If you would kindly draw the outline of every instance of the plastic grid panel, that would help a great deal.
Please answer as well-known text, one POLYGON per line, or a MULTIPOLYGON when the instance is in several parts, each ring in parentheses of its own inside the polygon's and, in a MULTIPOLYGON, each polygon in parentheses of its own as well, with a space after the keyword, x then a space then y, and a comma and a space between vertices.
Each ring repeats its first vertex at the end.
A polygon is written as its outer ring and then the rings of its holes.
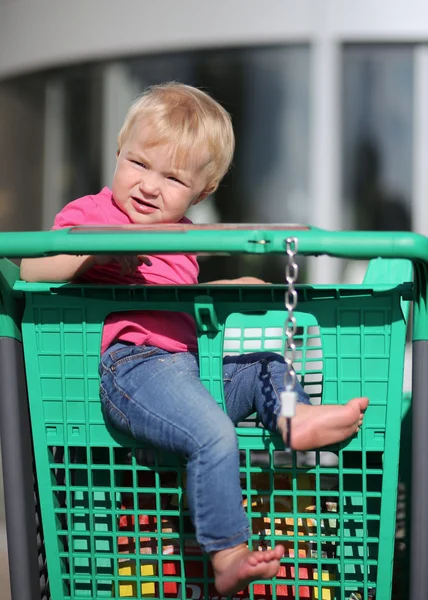
MULTIPOLYGON (((370 456, 371 465, 362 469, 360 453, 344 453, 337 468, 325 468, 321 466, 318 452, 315 467, 311 469, 303 469, 293 455, 292 465, 284 465, 284 452, 271 450, 267 465, 265 451, 247 451, 244 491, 248 512, 253 528, 253 547, 268 547, 276 540, 284 544, 286 552, 276 585, 277 598, 347 598, 346 591, 369 598, 376 587, 380 505, 382 473, 379 452, 370 456), (361 479, 364 473, 367 478, 373 478, 372 489, 364 495, 354 478, 361 479), (373 526, 364 528, 363 511, 373 526), (260 469, 260 462, 264 463, 264 470, 260 469), (362 510, 367 501, 367 509, 362 510)), ((270 597, 265 589, 263 597, 270 597)))
MULTIPOLYGON (((284 327, 263 324, 265 320, 278 322, 280 318, 278 314, 270 317, 266 313, 262 315, 245 314, 245 328, 239 326, 242 319, 237 315, 230 315, 224 334, 224 355, 237 355, 243 353, 266 351, 274 352, 284 355, 285 342, 284 333, 284 327)), ((319 328, 313 316, 296 311, 295 315, 298 325, 294 339, 296 347, 294 365, 298 378, 303 388, 309 396, 313 404, 320 404, 322 395, 322 378, 323 374, 322 347, 319 328)))
MULTIPOLYGON (((182 466, 173 457, 134 448, 92 448, 89 456, 84 448, 69 448, 69 455, 50 448, 52 477, 57 483, 51 487, 56 501, 55 513, 59 554, 63 569, 64 598, 92 597, 178 598, 182 589, 199 589, 199 598, 211 598, 215 596, 209 563, 199 550, 190 521, 185 497, 182 466)), ((320 467, 318 455, 316 467, 309 469, 302 468, 293 457, 292 464, 285 464, 285 454, 272 444, 266 449, 241 451, 241 475, 244 501, 253 531, 251 542, 254 548, 266 548, 279 541, 285 545, 286 553, 279 576, 271 588, 271 581, 253 585, 253 598, 342 598, 341 592, 347 588, 367 598, 376 585, 382 474, 382 458, 380 453, 368 453, 362 465, 362 453, 343 453, 337 468, 320 467)))
POLYGON ((36 475, 34 471, 34 501, 37 536, 37 540, 38 560, 40 584, 41 600, 50 600, 46 555, 43 530, 41 518, 39 496, 36 475))
MULTIPOLYGON (((43 494, 42 504, 50 577, 55 582, 52 600, 69 600, 77 598, 178 597, 184 589, 195 597, 210 598, 215 594, 209 587, 209 566, 195 546, 185 507, 183 469, 174 457, 154 455, 146 467, 137 448, 106 429, 99 406, 97 369, 100 332, 99 305, 92 308, 85 297, 67 306, 63 298, 34 296, 33 321, 25 332, 27 356, 38 360, 32 371, 27 365, 39 480, 43 494), (49 466, 49 477, 43 481, 46 452, 49 466)), ((397 485, 390 473, 387 478, 381 452, 386 449, 386 421, 399 423, 396 413, 386 410, 388 397, 399 379, 390 363, 392 329, 401 325, 393 306, 400 294, 374 299, 368 294, 362 298, 342 297, 336 291, 320 297, 330 301, 320 313, 309 301, 307 308, 316 314, 322 342, 323 400, 335 403, 340 398, 377 391, 360 435, 336 451, 339 459, 337 468, 321 468, 318 458, 315 468, 302 470, 294 457, 292 465, 282 465, 281 441, 259 430, 240 431, 244 499, 253 527, 253 545, 271 544, 273 538, 286 542, 288 554, 284 560, 280 579, 269 589, 262 583, 252 586, 249 598, 353 598, 369 599, 378 581, 379 543, 382 528, 393 538, 394 519, 382 510, 381 495, 386 480, 393 495, 397 485)), ((218 391, 219 332, 208 332, 200 338, 201 374, 218 391)), ((284 313, 278 310, 263 315, 267 328, 284 324, 284 313)), ((228 324, 240 323, 244 337, 250 315, 235 314, 228 324)), ((311 338, 309 326, 300 333, 304 345, 311 338)), ((384 578, 391 577, 386 564, 384 578)))

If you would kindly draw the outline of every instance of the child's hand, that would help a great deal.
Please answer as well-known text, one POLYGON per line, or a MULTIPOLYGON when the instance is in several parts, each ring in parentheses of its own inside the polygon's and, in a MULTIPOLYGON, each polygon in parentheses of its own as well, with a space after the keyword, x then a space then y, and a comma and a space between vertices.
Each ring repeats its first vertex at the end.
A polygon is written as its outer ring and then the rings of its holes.
POLYGON ((121 266, 121 275, 132 275, 141 264, 145 264, 148 266, 152 265, 151 261, 149 257, 144 255, 95 255, 95 263, 99 265, 104 265, 112 262, 117 263, 121 266))
POLYGON ((243 284, 265 284, 270 283, 255 277, 248 276, 244 276, 233 280, 230 280, 230 283, 243 284))

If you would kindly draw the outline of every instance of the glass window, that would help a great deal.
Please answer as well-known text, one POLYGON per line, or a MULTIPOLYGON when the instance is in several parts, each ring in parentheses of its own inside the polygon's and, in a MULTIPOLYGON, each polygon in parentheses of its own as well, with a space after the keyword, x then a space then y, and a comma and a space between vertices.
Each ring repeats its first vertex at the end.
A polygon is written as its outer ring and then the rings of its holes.
POLYGON ((344 209, 346 213, 346 227, 354 229, 381 230, 410 230, 412 187, 413 114, 413 47, 409 45, 378 45, 345 45, 343 52, 343 83, 342 96, 343 104, 342 121, 344 209))
POLYGON ((15 81, 0 84, 0 229, 4 231, 37 229, 41 227, 43 175, 44 103, 44 82, 39 76, 28 76, 15 81))
POLYGON ((64 197, 65 204, 71 199, 96 191, 100 187, 101 165, 100 161, 102 138, 102 83, 103 68, 99 66, 72 69, 61 77, 63 87, 64 111, 64 165, 65 173, 64 197))
POLYGON ((0 83, 0 230, 35 230, 49 227, 57 211, 67 202, 83 194, 97 192, 100 184, 101 108, 101 69, 97 65, 71 68, 25 76, 0 83))

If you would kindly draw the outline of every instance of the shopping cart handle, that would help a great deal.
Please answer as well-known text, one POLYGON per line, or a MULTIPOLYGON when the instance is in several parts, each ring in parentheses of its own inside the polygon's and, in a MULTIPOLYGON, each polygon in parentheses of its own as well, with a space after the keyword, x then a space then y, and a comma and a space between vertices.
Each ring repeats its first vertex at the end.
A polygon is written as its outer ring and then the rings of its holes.
POLYGON ((46 232, 10 232, 0 233, 0 256, 11 258, 34 257, 62 254, 110 254, 113 246, 116 253, 195 253, 226 254, 247 253, 254 254, 285 253, 286 238, 297 236, 299 243, 299 254, 316 256, 320 254, 344 258, 367 259, 378 257, 391 258, 405 258, 415 261, 428 262, 428 238, 419 234, 403 232, 328 231, 304 225, 289 224, 279 225, 270 224, 264 225, 245 224, 199 225, 172 224, 159 226, 76 227, 46 232))

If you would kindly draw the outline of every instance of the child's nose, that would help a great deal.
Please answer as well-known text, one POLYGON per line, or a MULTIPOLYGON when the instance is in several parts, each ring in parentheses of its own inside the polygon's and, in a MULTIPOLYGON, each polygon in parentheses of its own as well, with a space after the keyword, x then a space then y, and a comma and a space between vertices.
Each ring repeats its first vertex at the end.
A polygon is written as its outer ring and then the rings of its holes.
POLYGON ((140 183, 140 189, 142 193, 148 194, 154 196, 159 195, 160 189, 159 178, 154 173, 150 173, 144 172, 141 178, 140 183))

